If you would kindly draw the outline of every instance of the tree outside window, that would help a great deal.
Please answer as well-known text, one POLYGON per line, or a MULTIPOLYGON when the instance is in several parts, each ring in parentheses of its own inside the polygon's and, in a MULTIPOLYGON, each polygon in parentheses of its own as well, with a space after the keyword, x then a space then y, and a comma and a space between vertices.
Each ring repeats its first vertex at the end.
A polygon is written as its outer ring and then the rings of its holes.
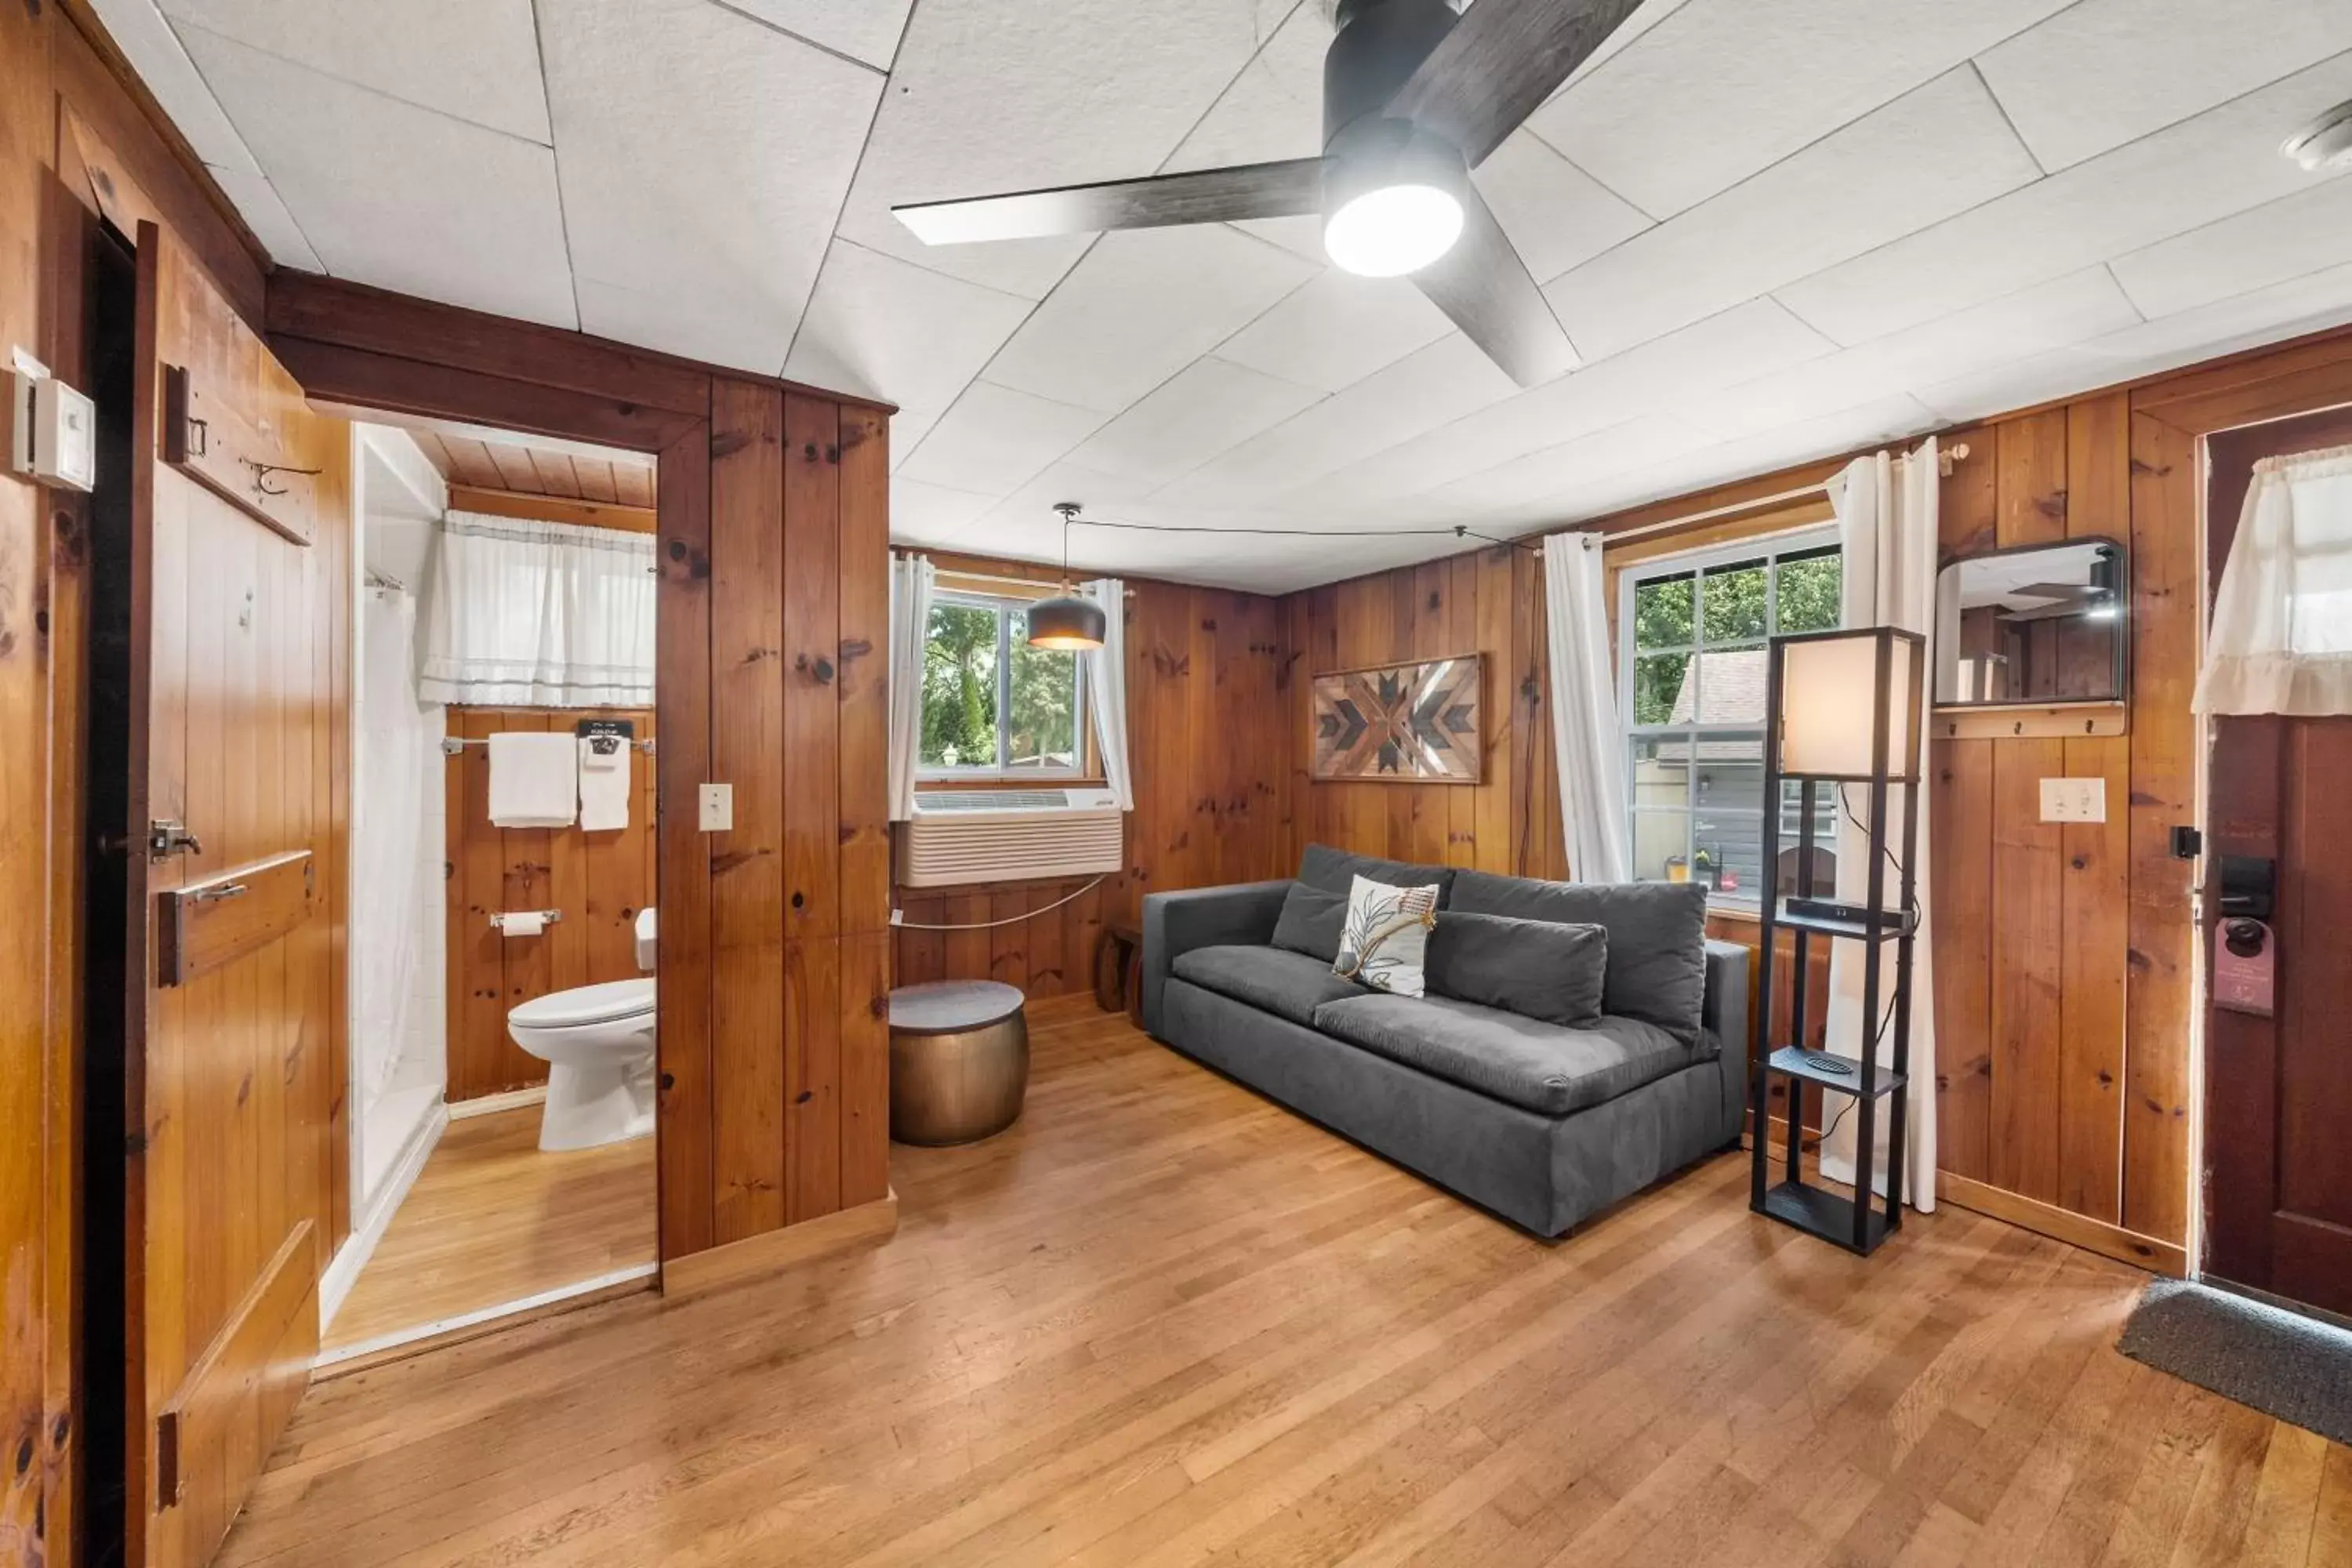
POLYGON ((1071 652, 1037 649, 1027 645, 1027 607, 1021 602, 943 595, 933 605, 927 640, 919 763, 925 774, 1059 776, 1077 773, 1084 766, 1077 658, 1071 652))

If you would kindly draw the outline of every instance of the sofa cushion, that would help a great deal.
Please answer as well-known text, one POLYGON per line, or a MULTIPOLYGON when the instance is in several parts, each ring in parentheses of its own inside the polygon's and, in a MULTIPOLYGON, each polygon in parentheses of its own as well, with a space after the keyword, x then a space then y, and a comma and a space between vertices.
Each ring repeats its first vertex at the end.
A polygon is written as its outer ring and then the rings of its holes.
POLYGON ((1229 945, 1200 948, 1178 955, 1171 968, 1177 977, 1303 1025, 1309 1025, 1318 1007, 1329 1001, 1363 995, 1363 988, 1333 973, 1326 962, 1276 947, 1229 945))
POLYGON ((1456 875, 1455 868, 1425 866, 1347 853, 1318 843, 1307 846, 1296 880, 1347 900, 1356 876, 1398 887, 1436 886, 1439 889, 1438 908, 1448 908, 1450 890, 1456 875))
POLYGON ((1456 877, 1447 910, 1562 923, 1596 924, 1606 929, 1608 952, 1602 1008, 1607 1015, 1658 1024, 1687 1045, 1698 1040, 1705 996, 1706 888, 1698 883, 1567 884, 1465 870, 1456 877))
POLYGON ((1568 1027, 1592 1028, 1602 1016, 1608 943, 1607 930, 1597 925, 1557 923, 1452 910, 1440 912, 1427 947, 1424 967, 1428 993, 1486 1005, 1568 1027))
POLYGON ((1360 994, 1318 1006, 1312 1017, 1315 1028, 1381 1056, 1539 1113, 1559 1117, 1596 1105, 1702 1060, 1704 1053, 1657 1026, 1629 1018, 1604 1016, 1591 1029, 1573 1029, 1468 1002, 1447 998, 1360 994))
POLYGON ((1334 963, 1346 921, 1348 895, 1330 892, 1299 881, 1291 883, 1271 939, 1274 946, 1318 959, 1327 965, 1334 963))

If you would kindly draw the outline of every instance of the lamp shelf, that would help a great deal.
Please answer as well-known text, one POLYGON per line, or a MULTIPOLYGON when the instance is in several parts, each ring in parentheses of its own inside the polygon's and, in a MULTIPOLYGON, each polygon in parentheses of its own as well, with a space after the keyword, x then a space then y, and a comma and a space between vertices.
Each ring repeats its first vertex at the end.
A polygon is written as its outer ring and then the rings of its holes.
POLYGON ((1766 1190, 1761 1212, 1812 1236, 1866 1257, 1884 1241, 1891 1227, 1886 1215, 1865 1204, 1864 1244, 1854 1246, 1854 1202, 1835 1193, 1795 1180, 1786 1180, 1766 1190))
MULTIPOLYGON (((1853 1058, 1830 1052, 1810 1052, 1792 1046, 1773 1049, 1765 1061, 1769 1070, 1858 1099, 1863 1093, 1862 1064, 1853 1058), (1840 1072, 1822 1068, 1807 1059, 1808 1056, 1827 1057, 1844 1065, 1846 1071, 1840 1072)), ((1908 1075, 1882 1067, 1874 1077, 1870 1091, 1873 1098, 1884 1098, 1906 1085, 1908 1075)))
POLYGON ((1876 920, 1840 918, 1791 911, 1784 899, 1773 911, 1772 922, 1777 928, 1854 940, 1888 940, 1901 937, 1915 927, 1902 910, 1883 910, 1876 920))

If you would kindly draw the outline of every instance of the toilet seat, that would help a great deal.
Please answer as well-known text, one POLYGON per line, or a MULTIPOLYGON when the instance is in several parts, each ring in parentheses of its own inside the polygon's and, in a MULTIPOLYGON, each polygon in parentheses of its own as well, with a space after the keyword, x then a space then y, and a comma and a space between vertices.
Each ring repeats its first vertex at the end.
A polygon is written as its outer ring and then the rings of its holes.
POLYGON ((524 1051, 550 1064, 542 1114, 540 1144, 543 1151, 574 1150, 645 1136, 654 1129, 657 982, 648 977, 595 984, 550 994, 520 1003, 507 1015, 508 1034, 524 1051))
POLYGON ((522 1003, 509 1012, 509 1022, 520 1027, 538 1029, 565 1028, 614 1022, 653 1013, 656 1005, 656 982, 646 977, 604 983, 549 994, 522 1003))

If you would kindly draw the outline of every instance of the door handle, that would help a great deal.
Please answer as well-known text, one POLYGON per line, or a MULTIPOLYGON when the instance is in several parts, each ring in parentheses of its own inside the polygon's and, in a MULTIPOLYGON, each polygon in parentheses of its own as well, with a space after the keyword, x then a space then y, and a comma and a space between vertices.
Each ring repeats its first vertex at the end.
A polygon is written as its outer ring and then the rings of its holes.
POLYGON ((249 891, 248 886, 242 883, 231 883, 200 889, 185 895, 191 902, 206 903, 229 900, 245 895, 249 891))
POLYGON ((177 819, 154 819, 149 823, 147 840, 148 852, 152 861, 161 862, 184 853, 203 854, 203 847, 197 836, 177 819))

